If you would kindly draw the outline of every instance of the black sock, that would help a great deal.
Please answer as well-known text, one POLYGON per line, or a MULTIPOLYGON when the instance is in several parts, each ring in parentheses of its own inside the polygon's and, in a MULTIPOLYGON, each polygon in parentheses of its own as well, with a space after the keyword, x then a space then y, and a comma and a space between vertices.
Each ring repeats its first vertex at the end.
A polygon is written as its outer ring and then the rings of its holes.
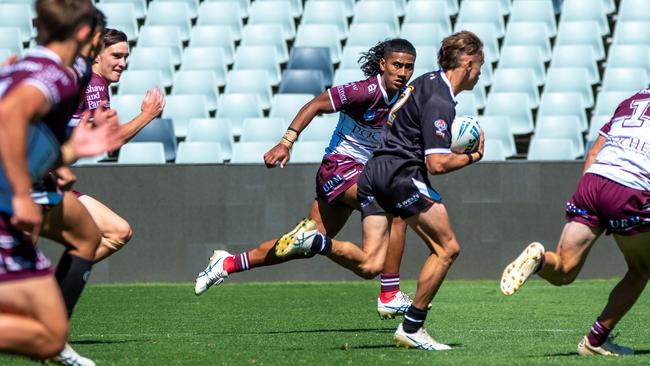
POLYGON ((78 300, 89 277, 93 263, 93 261, 87 260, 77 256, 69 254, 66 250, 63 254, 56 269, 55 276, 60 287, 69 317, 72 315, 72 311, 78 300))
POLYGON ((425 320, 428 312, 428 310, 419 309, 411 305, 408 309, 404 316, 403 324, 403 328, 406 333, 414 333, 423 326, 425 320))
POLYGON ((328 237, 320 233, 317 233, 311 247, 311 252, 316 253, 323 255, 327 255, 331 252, 332 244, 332 240, 328 237))

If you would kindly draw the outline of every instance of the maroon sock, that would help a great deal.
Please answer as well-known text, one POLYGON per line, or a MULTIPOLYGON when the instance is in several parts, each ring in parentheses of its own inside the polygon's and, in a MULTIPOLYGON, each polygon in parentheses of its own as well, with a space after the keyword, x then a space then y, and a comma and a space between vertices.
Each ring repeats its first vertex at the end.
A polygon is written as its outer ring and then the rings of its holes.
POLYGON ((380 276, 381 283, 380 296, 381 302, 385 303, 393 299, 400 290, 400 277, 399 273, 381 273, 380 276))
POLYGON ((595 347, 599 347, 606 341, 609 336, 611 329, 606 327, 597 319, 592 325, 590 331, 588 335, 589 344, 595 347))
POLYGON ((228 257, 224 260, 224 270, 230 274, 245 271, 251 269, 249 262, 249 257, 248 252, 244 252, 238 254, 234 256, 228 257))

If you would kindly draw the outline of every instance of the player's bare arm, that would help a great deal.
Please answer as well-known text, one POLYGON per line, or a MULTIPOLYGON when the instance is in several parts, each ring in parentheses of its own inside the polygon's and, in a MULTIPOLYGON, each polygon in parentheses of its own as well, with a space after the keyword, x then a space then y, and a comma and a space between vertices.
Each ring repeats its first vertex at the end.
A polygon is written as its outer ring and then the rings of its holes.
POLYGON ((460 169, 469 165, 482 159, 484 151, 484 133, 481 131, 479 143, 475 152, 464 154, 453 153, 453 152, 445 154, 430 154, 426 156, 426 165, 428 172, 435 175, 438 174, 445 174, 460 169))
POLYGON ((583 175, 595 161, 598 154, 601 150, 606 140, 605 136, 599 135, 587 154, 585 158, 585 163, 583 169, 583 175))
POLYGON ((141 105, 141 113, 132 120, 120 127, 121 131, 127 143, 130 140, 143 128, 147 125, 159 115, 160 115, 164 108, 165 104, 164 94, 159 87, 155 87, 154 89, 147 91, 141 105))

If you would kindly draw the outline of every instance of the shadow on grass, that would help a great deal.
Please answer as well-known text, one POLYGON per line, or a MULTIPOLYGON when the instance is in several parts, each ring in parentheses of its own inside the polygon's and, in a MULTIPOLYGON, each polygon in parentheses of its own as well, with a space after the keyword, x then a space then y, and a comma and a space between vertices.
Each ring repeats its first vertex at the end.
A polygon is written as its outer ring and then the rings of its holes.
MULTIPOLYGON (((348 351, 346 350, 365 349, 387 349, 389 348, 394 349, 398 349, 394 343, 389 344, 371 345, 361 345, 357 346, 353 345, 346 346, 333 347, 330 349, 337 350, 341 350, 348 351)), ((464 346, 460 343, 449 343, 448 345, 453 349, 464 346)))
POLYGON ((394 333, 395 329, 392 327, 390 328, 352 328, 346 329, 342 328, 328 329, 320 329, 298 330, 284 330, 272 331, 250 332, 237 332, 237 334, 299 334, 322 333, 365 333, 369 332, 378 333, 394 333))
MULTIPOLYGON (((548 354, 544 356, 546 357, 558 357, 575 356, 579 356, 577 352, 568 352, 566 353, 558 353, 548 354)), ((650 350, 635 350, 635 352, 633 356, 640 355, 645 355, 650 354, 650 350)))
POLYGON ((147 342, 151 340, 147 339, 142 339, 140 340, 132 339, 130 340, 83 340, 71 341, 68 343, 75 345, 83 345, 106 344, 121 344, 128 343, 143 342, 147 342))

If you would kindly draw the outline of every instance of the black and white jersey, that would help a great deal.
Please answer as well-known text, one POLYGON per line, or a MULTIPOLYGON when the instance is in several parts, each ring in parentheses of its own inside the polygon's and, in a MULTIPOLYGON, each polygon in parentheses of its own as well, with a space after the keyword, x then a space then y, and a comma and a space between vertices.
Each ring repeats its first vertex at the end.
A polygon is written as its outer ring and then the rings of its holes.
POLYGON ((380 147, 374 152, 374 156, 393 156, 408 165, 416 164, 424 166, 424 159, 426 155, 438 153, 450 153, 451 137, 451 125, 456 113, 455 109, 456 101, 448 79, 442 71, 436 71, 423 74, 408 85, 392 109, 387 122, 383 129, 380 147))

